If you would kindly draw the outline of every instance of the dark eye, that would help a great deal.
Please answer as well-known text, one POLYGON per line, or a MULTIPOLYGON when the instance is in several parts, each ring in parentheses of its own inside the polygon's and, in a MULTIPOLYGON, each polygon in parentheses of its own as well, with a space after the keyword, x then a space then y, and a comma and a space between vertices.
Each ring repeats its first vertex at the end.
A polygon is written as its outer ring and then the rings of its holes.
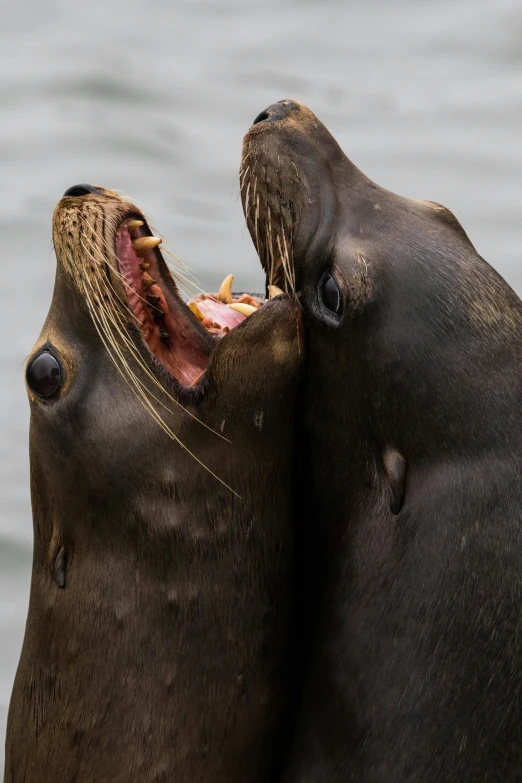
POLYGON ((60 366, 54 356, 48 352, 43 352, 36 357, 29 365, 26 372, 27 383, 32 391, 36 394, 42 397, 47 397, 53 394, 59 388, 61 381, 61 373, 60 366))
POLYGON ((331 274, 327 272, 323 277, 320 283, 320 295, 323 303, 326 308, 337 315, 342 315, 342 301, 339 288, 335 280, 331 274))

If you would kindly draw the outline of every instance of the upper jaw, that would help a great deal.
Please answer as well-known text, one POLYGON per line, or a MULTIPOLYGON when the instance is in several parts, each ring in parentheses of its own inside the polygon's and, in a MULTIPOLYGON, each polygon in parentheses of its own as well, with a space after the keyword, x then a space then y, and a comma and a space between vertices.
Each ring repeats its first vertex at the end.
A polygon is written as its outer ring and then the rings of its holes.
POLYGON ((227 276, 217 294, 200 294, 186 304, 179 295, 179 291, 160 250, 162 239, 158 236, 153 236, 145 218, 131 203, 125 201, 112 192, 100 189, 100 194, 81 197, 64 197, 56 207, 53 226, 58 265, 73 282, 88 306, 94 324, 107 346, 112 344, 114 336, 132 353, 137 351, 155 365, 163 379, 170 376, 175 390, 200 384, 218 340, 263 305, 263 299, 244 294, 234 295, 232 291, 232 275, 227 276))
POLYGON ((152 236, 145 222, 132 216, 123 222, 117 232, 115 241, 117 261, 131 308, 138 320, 141 333, 150 350, 175 379, 186 387, 200 381, 217 342, 263 305, 263 300, 248 294, 232 294, 233 275, 226 276, 217 294, 198 294, 186 303, 179 297, 179 292, 159 249, 161 238, 152 236))

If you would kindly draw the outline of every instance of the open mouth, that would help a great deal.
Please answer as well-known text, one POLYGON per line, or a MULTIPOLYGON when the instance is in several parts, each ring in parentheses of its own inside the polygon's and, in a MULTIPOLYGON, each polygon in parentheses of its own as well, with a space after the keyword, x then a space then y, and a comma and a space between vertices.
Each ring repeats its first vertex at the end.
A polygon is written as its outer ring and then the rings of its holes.
MULTIPOLYGON (((122 222, 116 233, 115 248, 129 306, 138 324, 144 341, 153 355, 170 374, 183 385, 194 385, 205 370, 216 343, 264 304, 265 299, 249 294, 232 294, 233 275, 227 275, 217 294, 203 293, 193 298, 186 304, 182 301, 174 280, 159 250, 161 238, 152 236, 143 217, 135 213, 122 222)), ((269 293, 273 296, 283 292, 276 288, 269 293)))

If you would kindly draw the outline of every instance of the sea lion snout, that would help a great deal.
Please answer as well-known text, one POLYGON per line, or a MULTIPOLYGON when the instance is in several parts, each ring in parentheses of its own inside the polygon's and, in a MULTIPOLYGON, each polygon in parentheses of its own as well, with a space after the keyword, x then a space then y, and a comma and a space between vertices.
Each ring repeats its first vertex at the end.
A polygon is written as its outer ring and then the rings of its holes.
POLYGON ((91 194, 102 195, 100 190, 92 185, 86 184, 78 184, 80 185, 75 185, 69 188, 64 192, 63 197, 78 197, 91 194))
POLYGON ((253 126, 262 122, 266 122, 282 120, 286 118, 290 112, 299 109, 299 105, 291 100, 285 99, 270 105, 254 119, 253 126))

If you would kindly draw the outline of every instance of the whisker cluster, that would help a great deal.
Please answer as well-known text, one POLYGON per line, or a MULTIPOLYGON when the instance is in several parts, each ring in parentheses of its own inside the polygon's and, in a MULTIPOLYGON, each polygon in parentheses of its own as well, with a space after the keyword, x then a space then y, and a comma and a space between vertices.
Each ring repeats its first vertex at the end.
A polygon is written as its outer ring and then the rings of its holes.
POLYGON ((267 166, 259 163, 254 150, 250 150, 246 147, 242 158, 239 177, 241 193, 246 223, 256 247, 261 262, 267 274, 268 284, 278 286, 295 295, 296 289, 295 272, 293 260, 293 218, 291 206, 283 198, 281 185, 274 187, 273 177, 280 179, 280 169, 268 171, 267 166))
MULTIPOLYGON (((115 236, 118 226, 117 217, 106 214, 102 207, 91 202, 82 209, 66 210, 62 209, 55 219, 55 250, 64 269, 77 289, 82 293, 96 330, 105 349, 118 372, 135 396, 163 431, 196 461, 202 467, 237 497, 236 492, 199 459, 181 440, 167 423, 158 406, 168 412, 172 410, 172 403, 210 432, 223 440, 230 442, 221 433, 217 432, 190 411, 161 383, 145 360, 132 337, 131 328, 139 329, 141 325, 128 303, 117 291, 111 279, 113 275, 129 290, 131 283, 119 269, 115 247, 107 241, 106 235, 115 236)), ((179 286, 178 277, 195 288, 194 280, 174 269, 173 276, 179 286)), ((172 253, 171 258, 179 265, 179 259, 172 253)), ((146 306, 146 300, 133 289, 146 306)))

